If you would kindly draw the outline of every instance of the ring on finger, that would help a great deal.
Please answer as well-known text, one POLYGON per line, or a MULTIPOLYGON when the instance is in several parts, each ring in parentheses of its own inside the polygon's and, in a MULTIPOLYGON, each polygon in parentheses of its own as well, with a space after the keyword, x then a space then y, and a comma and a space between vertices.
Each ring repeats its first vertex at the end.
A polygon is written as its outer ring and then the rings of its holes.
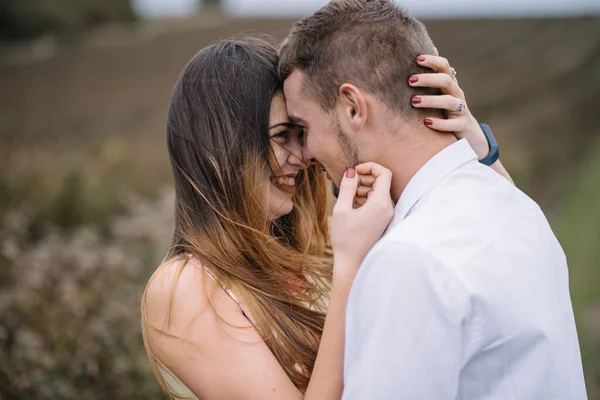
POLYGON ((455 80, 456 78, 457 73, 455 69, 453 67, 452 70, 451 79, 455 80))
POLYGON ((462 113, 465 109, 466 108, 466 104, 462 99, 458 99, 457 97, 458 103, 458 108, 454 111, 448 111, 452 114, 458 114, 462 113))

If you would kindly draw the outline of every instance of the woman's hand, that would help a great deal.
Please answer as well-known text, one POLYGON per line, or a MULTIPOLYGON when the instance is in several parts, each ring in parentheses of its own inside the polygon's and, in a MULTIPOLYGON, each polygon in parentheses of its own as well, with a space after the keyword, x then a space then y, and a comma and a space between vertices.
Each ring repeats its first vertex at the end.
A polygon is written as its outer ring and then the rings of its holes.
POLYGON ((443 95, 427 96, 415 96, 412 100, 413 106, 417 108, 428 108, 439 109, 447 111, 448 119, 428 117, 424 122, 429 128, 439 131, 452 133, 459 139, 466 138, 480 160, 484 158, 489 154, 489 145, 477 121, 471 113, 466 102, 465 94, 459 86, 456 77, 456 71, 450 65, 447 59, 436 55, 422 55, 417 58, 417 62, 420 66, 432 69, 439 72, 415 75, 409 80, 409 84, 414 87, 433 87, 441 89, 443 95), (460 113, 452 114, 460 108, 461 100, 465 107, 460 113))
POLYGON ((376 180, 375 176, 368 174, 363 174, 358 173, 358 186, 356 190, 356 196, 354 200, 354 204, 359 207, 365 204, 376 180))
POLYGON ((367 162, 347 171, 341 183, 337 201, 333 209, 331 223, 331 242, 335 260, 334 277, 341 274, 352 279, 363 259, 374 244, 378 241, 393 217, 393 204, 390 193, 391 179, 392 175, 390 170, 372 162, 367 162), (369 179, 368 187, 362 184, 361 179, 369 179), (360 208, 353 207, 360 198, 360 208), (365 193, 359 192, 363 186, 365 193))

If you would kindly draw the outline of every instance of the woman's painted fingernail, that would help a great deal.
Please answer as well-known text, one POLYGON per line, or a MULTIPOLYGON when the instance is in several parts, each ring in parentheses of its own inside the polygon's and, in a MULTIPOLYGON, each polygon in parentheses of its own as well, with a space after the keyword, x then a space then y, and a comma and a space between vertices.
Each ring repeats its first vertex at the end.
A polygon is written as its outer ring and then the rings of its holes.
POLYGON ((346 177, 349 178, 354 178, 356 175, 356 170, 352 168, 349 168, 346 172, 346 177))
POLYGON ((418 76, 411 76, 409 80, 410 83, 414 83, 418 82, 419 78, 418 76))
POLYGON ((421 99, 418 97, 413 97, 411 100, 412 104, 419 104, 421 103, 421 99))
POLYGON ((423 56, 418 56, 417 59, 420 63, 421 62, 425 61, 425 57, 423 56))
POLYGON ((424 121, 425 125, 430 126, 434 123, 433 122, 431 119, 425 119, 424 121))

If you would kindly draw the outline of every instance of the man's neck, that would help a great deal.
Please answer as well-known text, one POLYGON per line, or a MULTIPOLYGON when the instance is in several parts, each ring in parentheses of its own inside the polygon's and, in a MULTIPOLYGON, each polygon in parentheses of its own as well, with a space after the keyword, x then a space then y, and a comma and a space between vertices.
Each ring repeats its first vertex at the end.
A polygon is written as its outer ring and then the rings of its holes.
POLYGON ((434 133, 426 132, 426 139, 418 140, 396 141, 386 146, 381 152, 377 162, 391 170, 392 174, 391 192, 392 200, 397 203, 404 190, 410 181, 414 176, 431 158, 450 145, 456 142, 455 136, 445 133, 434 133))

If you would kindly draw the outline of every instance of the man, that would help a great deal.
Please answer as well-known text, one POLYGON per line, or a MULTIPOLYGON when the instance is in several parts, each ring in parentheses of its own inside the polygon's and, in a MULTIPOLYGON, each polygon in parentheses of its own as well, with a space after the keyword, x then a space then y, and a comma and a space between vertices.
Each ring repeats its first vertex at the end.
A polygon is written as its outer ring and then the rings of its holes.
MULTIPOLYGON (((296 23, 282 45, 280 66, 289 115, 304 128, 304 157, 321 163, 338 186, 346 169, 364 161, 374 161, 393 171, 391 194, 396 204, 394 218, 383 237, 364 259, 351 291, 347 309, 343 399, 420 399, 577 400, 586 398, 579 348, 568 286, 567 264, 562 250, 538 205, 497 173, 480 163, 466 141, 432 131, 423 121, 441 118, 433 110, 412 108, 411 99, 417 94, 424 94, 414 59, 420 54, 433 54, 434 48, 424 26, 389 0, 334 0, 313 15, 296 23), (398 82, 407 82, 405 90, 398 90, 398 82)), ((455 97, 461 97, 451 82, 446 84, 455 97)))

